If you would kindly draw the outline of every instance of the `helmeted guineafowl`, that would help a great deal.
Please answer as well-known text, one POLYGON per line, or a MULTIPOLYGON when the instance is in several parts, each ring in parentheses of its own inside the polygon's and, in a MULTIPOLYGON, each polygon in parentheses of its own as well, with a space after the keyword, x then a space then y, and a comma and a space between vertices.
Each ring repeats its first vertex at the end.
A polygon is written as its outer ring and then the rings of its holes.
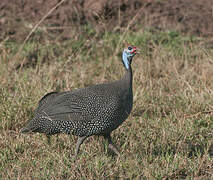
POLYGON ((110 133, 118 127, 129 115, 132 109, 133 102, 132 83, 132 72, 131 65, 132 59, 138 52, 136 47, 132 46, 129 46, 123 50, 122 59, 126 72, 122 79, 114 82, 99 84, 76 90, 65 92, 52 92, 47 94, 40 100, 33 119, 29 121, 27 125, 21 129, 21 133, 34 132, 44 133, 47 135, 51 135, 59 133, 64 133, 76 135, 78 136, 78 140, 76 146, 75 157, 78 154, 80 146, 87 137, 94 135, 102 135, 108 142, 108 147, 118 155, 120 154, 112 142, 110 133))

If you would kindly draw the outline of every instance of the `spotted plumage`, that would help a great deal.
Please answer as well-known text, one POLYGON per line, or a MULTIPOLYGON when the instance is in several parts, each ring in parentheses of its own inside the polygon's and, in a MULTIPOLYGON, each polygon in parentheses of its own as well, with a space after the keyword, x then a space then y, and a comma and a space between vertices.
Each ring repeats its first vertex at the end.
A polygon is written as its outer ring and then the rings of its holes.
POLYGON ((118 127, 129 115, 132 109, 133 100, 132 85, 132 76, 131 61, 135 54, 138 53, 136 47, 129 46, 123 51, 122 58, 126 72, 122 79, 114 82, 99 84, 84 88, 66 92, 54 92, 46 94, 39 102, 38 107, 35 112, 34 118, 30 121, 29 121, 25 127, 21 129, 21 133, 34 132, 44 133, 47 135, 51 135, 59 133, 73 134, 79 137, 76 147, 76 151, 75 155, 77 155, 81 144, 88 137, 94 135, 102 135, 108 140, 110 148, 117 154, 119 153, 115 146, 112 144, 110 133, 118 127))

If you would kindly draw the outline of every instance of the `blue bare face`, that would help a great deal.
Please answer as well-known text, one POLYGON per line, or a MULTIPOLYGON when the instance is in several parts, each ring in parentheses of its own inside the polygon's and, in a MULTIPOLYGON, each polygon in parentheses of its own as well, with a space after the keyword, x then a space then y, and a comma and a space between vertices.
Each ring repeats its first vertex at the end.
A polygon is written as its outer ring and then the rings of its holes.
POLYGON ((132 58, 137 54, 136 49, 137 51, 137 48, 133 46, 129 46, 123 50, 122 57, 123 62, 126 69, 129 69, 129 67, 131 64, 132 58))

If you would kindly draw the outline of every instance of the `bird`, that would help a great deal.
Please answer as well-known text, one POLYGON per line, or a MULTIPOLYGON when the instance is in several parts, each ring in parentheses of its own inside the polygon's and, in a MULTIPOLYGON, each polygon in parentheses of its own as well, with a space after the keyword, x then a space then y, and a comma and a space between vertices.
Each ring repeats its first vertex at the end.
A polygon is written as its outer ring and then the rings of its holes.
POLYGON ((61 92, 52 92, 48 93, 38 102, 38 106, 35 111, 34 116, 20 131, 22 133, 31 133, 36 132, 45 134, 49 136, 60 133, 71 134, 79 137, 78 138, 75 149, 75 157, 78 155, 81 145, 84 141, 87 138, 94 135, 103 136, 106 141, 108 141, 108 148, 112 150, 116 154, 120 157, 120 153, 112 141, 111 132, 119 127, 129 116, 133 106, 133 92, 132 88, 133 80, 133 74, 131 64, 134 56, 140 53, 139 48, 129 45, 122 51, 122 61, 126 71, 122 78, 119 80, 111 82, 107 82, 69 91, 61 92))

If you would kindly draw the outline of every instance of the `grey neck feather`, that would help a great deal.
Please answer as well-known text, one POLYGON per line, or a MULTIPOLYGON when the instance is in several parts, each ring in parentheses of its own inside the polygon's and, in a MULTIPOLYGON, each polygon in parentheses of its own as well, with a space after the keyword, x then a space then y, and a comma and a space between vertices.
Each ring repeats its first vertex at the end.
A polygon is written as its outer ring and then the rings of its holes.
POLYGON ((129 65, 129 69, 124 68, 126 69, 126 72, 121 80, 124 85, 125 85, 125 87, 130 89, 131 91, 132 89, 132 77, 133 75, 131 65, 129 65))

